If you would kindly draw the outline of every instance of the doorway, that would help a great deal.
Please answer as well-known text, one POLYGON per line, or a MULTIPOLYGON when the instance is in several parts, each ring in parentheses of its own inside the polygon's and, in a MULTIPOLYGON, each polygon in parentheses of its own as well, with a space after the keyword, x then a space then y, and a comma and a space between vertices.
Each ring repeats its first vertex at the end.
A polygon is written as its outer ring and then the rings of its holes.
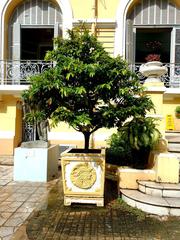
POLYGON ((21 60, 43 60, 47 51, 49 50, 53 50, 53 44, 54 32, 54 28, 21 28, 21 60))
POLYGON ((136 28, 136 43, 135 58, 135 62, 140 63, 146 62, 150 60, 156 60, 160 61, 164 63, 169 63, 170 61, 170 56, 171 36, 172 28, 136 28))

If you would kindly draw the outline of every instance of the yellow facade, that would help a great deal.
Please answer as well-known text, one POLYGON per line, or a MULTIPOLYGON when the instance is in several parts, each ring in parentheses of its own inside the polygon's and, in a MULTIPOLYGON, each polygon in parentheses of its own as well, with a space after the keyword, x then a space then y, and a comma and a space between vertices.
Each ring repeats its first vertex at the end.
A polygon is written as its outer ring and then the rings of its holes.
MULTIPOLYGON (((2 100, 0 103, 0 131, 1 135, 0 142, 0 155, 12 155, 13 153, 14 147, 15 145, 14 144, 16 128, 16 99, 12 96, 8 96, 10 95, 6 96, 3 96, 2 100)), ((17 140, 16 142, 16 147, 17 145, 17 140)))
POLYGON ((91 19, 95 17, 94 13, 95 9, 94 9, 96 5, 97 9, 97 15, 98 19, 102 19, 103 18, 108 19, 113 18, 111 19, 115 19, 118 6, 119 2, 118 0, 108 1, 103 1, 87 0, 83 2, 80 0, 71 0, 71 4, 73 11, 73 15, 75 19, 81 19, 85 20, 87 19, 91 19))

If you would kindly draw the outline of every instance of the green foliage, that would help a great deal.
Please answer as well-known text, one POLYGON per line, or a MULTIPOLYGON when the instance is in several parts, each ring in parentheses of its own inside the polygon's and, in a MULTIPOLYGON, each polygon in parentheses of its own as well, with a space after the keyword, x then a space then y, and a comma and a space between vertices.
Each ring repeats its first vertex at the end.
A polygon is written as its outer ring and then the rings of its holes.
POLYGON ((134 117, 133 120, 130 121, 125 123, 119 130, 120 133, 121 131, 121 134, 129 143, 132 149, 134 149, 138 150, 141 148, 148 148, 152 149, 153 147, 158 141, 161 136, 161 134, 157 128, 156 127, 155 119, 150 117, 134 117))
POLYGON ((116 165, 125 166, 132 166, 133 164, 132 149, 129 144, 127 144, 128 139, 123 137, 122 132, 118 132, 113 134, 112 134, 110 138, 107 141, 108 146, 109 144, 109 148, 106 149, 106 161, 107 163, 111 163, 116 165))
POLYGON ((118 198, 118 202, 122 210, 122 211, 126 211, 130 213, 131 214, 136 216, 136 220, 138 221, 142 221, 146 219, 146 213, 135 207, 130 207, 132 206, 126 205, 128 204, 121 199, 123 198, 118 198))
POLYGON ((28 112, 25 116, 25 120, 30 123, 33 124, 37 122, 40 122, 45 119, 45 117, 43 113, 44 112, 32 111, 30 112, 28 112))
POLYGON ((175 114, 178 119, 180 118, 180 106, 177 106, 175 110, 175 114))
POLYGON ((69 39, 56 38, 55 41, 56 48, 48 52, 45 59, 55 63, 53 68, 46 71, 39 75, 30 78, 31 85, 29 90, 23 93, 23 98, 26 104, 30 104, 32 108, 36 106, 36 110, 42 112, 48 118, 52 120, 53 125, 57 124, 61 121, 65 121, 76 130, 82 132, 85 137, 85 148, 88 148, 90 134, 100 128, 105 127, 109 128, 114 127, 120 127, 127 118, 138 115, 145 116, 146 112, 152 109, 153 105, 150 99, 143 94, 143 88, 134 72, 131 72, 126 63, 120 56, 114 58, 109 56, 102 46, 97 40, 96 37, 90 34, 86 28, 68 30, 69 39))
POLYGON ((115 163, 114 164, 122 165, 126 165, 138 168, 145 168, 147 157, 148 159, 149 152, 157 143, 161 136, 161 134, 156 126, 155 119, 150 117, 143 117, 139 116, 134 118, 130 121, 126 122, 123 126, 119 128, 117 133, 112 135, 108 141, 109 146, 110 146, 108 151, 110 158, 114 159, 115 163))

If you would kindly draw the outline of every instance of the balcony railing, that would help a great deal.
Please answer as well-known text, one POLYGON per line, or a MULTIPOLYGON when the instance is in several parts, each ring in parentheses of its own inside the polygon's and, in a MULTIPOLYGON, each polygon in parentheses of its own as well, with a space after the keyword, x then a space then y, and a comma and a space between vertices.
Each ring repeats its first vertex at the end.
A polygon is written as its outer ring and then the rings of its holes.
POLYGON ((29 84, 29 80, 28 80, 30 76, 35 75, 41 73, 47 69, 52 67, 54 63, 40 60, 31 60, 9 61, 2 61, 4 60, 0 61, 0 85, 22 85, 29 84))
MULTIPOLYGON (((53 67, 53 63, 51 62, 44 61, 40 60, 33 60, 7 61, 1 60, 0 63, 0 85, 24 85, 29 84, 29 80, 28 80, 30 76, 35 75, 41 73, 47 69, 53 67)), ((168 73, 161 77, 162 82, 164 82, 165 87, 180 88, 180 63, 167 63, 166 65, 168 69, 168 73)), ((142 63, 137 63, 135 64, 129 65, 130 68, 137 73, 141 83, 143 83, 144 82, 146 78, 142 76, 143 75, 139 72, 139 68, 142 63)))

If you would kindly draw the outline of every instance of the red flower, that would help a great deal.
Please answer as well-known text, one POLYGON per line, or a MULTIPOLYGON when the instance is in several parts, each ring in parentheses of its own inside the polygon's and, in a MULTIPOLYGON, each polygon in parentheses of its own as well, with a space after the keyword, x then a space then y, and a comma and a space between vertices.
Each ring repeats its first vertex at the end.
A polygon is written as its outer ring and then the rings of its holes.
POLYGON ((158 54, 148 54, 146 58, 144 59, 148 62, 153 61, 160 61, 161 59, 160 60, 160 55, 158 54))

